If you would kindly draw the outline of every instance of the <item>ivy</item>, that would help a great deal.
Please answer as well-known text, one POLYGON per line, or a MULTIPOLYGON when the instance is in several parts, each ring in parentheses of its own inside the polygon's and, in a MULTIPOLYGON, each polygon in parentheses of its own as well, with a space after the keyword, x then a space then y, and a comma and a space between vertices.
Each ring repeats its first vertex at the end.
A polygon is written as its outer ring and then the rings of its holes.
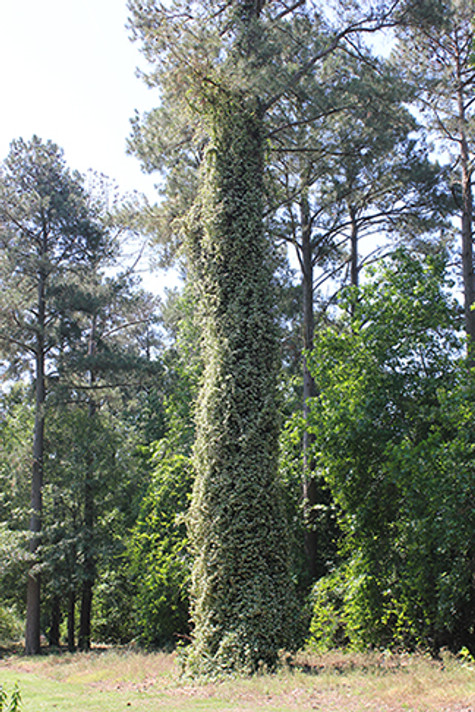
POLYGON ((212 137, 202 175, 200 262, 200 316, 203 333, 202 344, 205 368, 197 409, 197 435, 194 458, 197 473, 189 517, 189 530, 195 558, 192 574, 192 617, 195 639, 187 661, 190 670, 202 672, 237 669, 252 672, 262 667, 275 668, 280 648, 293 646, 296 615, 290 572, 284 505, 277 470, 279 420, 276 391, 278 356, 275 320, 271 248, 262 226, 263 166, 263 130, 258 101, 237 94, 221 97, 212 114, 212 137))

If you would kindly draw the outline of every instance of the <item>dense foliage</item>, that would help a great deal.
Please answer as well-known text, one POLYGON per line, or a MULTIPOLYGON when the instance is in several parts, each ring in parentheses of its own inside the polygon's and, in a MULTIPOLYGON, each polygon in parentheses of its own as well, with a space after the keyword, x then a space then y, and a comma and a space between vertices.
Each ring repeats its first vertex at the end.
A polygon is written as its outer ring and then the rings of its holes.
POLYGON ((359 644, 415 646, 421 642, 437 649, 442 645, 473 647, 474 602, 473 575, 474 528, 473 513, 473 379, 459 355, 463 346, 456 333, 459 311, 444 282, 445 255, 431 255, 423 260, 400 251, 377 271, 359 294, 352 321, 342 330, 334 328, 320 333, 310 363, 320 390, 312 405, 312 431, 315 437, 316 459, 338 506, 343 535, 340 566, 315 586, 316 609, 312 627, 313 640, 341 642, 343 636, 359 644), (330 632, 326 620, 336 615, 340 623, 330 632))

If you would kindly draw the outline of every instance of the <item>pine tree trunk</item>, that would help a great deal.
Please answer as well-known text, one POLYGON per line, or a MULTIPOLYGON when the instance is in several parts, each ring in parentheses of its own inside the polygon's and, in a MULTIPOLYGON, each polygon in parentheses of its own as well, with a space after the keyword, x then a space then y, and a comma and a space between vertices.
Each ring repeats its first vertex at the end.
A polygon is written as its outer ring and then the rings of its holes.
POLYGON ((467 339, 468 362, 470 367, 475 366, 475 312, 472 308, 475 302, 475 280, 473 260, 473 203, 471 177, 470 157, 467 138, 467 120, 465 112, 465 102, 463 78, 460 57, 457 56, 456 72, 457 76, 457 90, 458 120, 460 152, 462 199, 461 231, 462 235, 462 262, 464 293, 465 328, 467 339))
POLYGON ((93 587, 95 580, 95 570, 94 547, 93 536, 94 538, 94 493, 92 480, 93 476, 92 470, 93 466, 93 462, 88 462, 87 466, 86 479, 84 487, 84 521, 83 525, 84 547, 84 557, 82 575, 80 617, 79 625, 78 644, 79 649, 83 651, 89 650, 91 646, 91 618, 93 594, 93 587))
POLYGON ((68 600, 67 628, 67 644, 69 652, 74 652, 76 648, 75 643, 75 622, 76 600, 76 594, 72 589, 69 593, 68 600))
MULTIPOLYGON (((463 72, 463 60, 460 55, 460 49, 459 44, 455 42, 458 116, 458 127, 460 152, 462 199, 461 231, 462 243, 461 247, 464 295, 464 306, 465 328, 467 340, 467 364, 470 369, 475 368, 475 277, 473 259, 473 212, 472 173, 471 160, 467 136, 469 125, 466 114, 467 99, 463 72)), ((471 556, 470 561, 470 571, 472 586, 472 599, 475 599, 475 556, 471 556)), ((472 101, 474 97, 470 96, 468 102, 472 101)), ((475 632, 472 636, 472 644, 475 637, 475 632)))
MULTIPOLYGON (((87 457, 86 476, 84 487, 84 552, 83 579, 81 593, 80 623, 78 645, 80 650, 89 650, 91 646, 91 619, 93 592, 93 587, 95 580, 94 535, 94 481, 95 477, 94 466, 94 457, 92 453, 87 457)), ((96 316, 94 315, 92 320, 88 351, 88 355, 91 359, 95 355, 96 345, 96 316)), ((90 396, 88 413, 91 425, 96 413, 96 406, 93 395, 90 396)), ((89 372, 89 386, 94 387, 95 377, 93 366, 89 372)))
POLYGON ((83 582, 82 590, 80 616, 80 626, 78 640, 78 646, 81 651, 88 651, 91 647, 91 621, 92 599, 93 595, 92 590, 92 584, 90 580, 83 582))
POLYGON ((43 466, 44 444, 45 406, 45 359, 44 348, 45 304, 45 277, 41 274, 38 286, 38 303, 35 376, 36 380, 35 397, 35 415, 33 445, 33 456, 29 552, 32 558, 32 565, 28 573, 25 646, 26 655, 34 655, 40 653, 40 574, 35 568, 37 551, 40 543, 42 506, 43 466))
POLYGON ((351 229, 350 236, 350 284, 356 288, 359 286, 359 265, 358 242, 358 227, 356 219, 356 210, 351 204, 349 208, 351 229))
POLYGON ((61 602, 60 597, 56 595, 53 597, 51 605, 51 621, 49 635, 49 646, 51 647, 60 648, 60 636, 61 614, 61 602))
MULTIPOLYGON (((318 485, 315 475, 315 465, 311 453, 313 439, 306 426, 303 435, 303 509, 305 525, 305 547, 309 577, 311 581, 315 580, 317 573, 318 549, 319 545, 318 534, 315 524, 315 506, 318 502, 318 485)), ((300 217, 302 232, 301 263, 302 269, 303 309, 303 346, 305 352, 310 352, 314 345, 314 315, 313 292, 313 259, 311 239, 310 211, 307 197, 303 193, 300 204, 300 217)), ((316 394, 315 382, 309 370, 306 355, 303 356, 303 408, 304 422, 308 420, 310 408, 310 401, 316 394)))
POLYGON ((462 214, 461 218, 462 226, 462 259, 464 294, 465 329, 468 341, 467 348, 470 368, 475 365, 475 312, 472 308, 475 302, 475 285, 474 280, 473 257, 472 214, 473 208, 471 178, 471 174, 469 166, 469 159, 465 136, 464 137, 461 146, 462 184, 462 214))
POLYGON ((83 578, 81 589, 81 599, 78 642, 78 646, 80 650, 85 651, 89 650, 91 646, 91 619, 93 592, 93 587, 95 579, 95 567, 93 538, 94 534, 94 503, 91 467, 89 462, 84 489, 84 528, 83 532, 84 540, 84 558, 82 574, 83 578))

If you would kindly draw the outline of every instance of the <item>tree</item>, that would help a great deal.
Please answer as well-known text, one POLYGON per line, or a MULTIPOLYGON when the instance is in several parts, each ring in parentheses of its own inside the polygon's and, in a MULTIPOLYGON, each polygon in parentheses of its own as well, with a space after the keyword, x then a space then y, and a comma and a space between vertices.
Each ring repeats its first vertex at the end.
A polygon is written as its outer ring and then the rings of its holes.
POLYGON ((209 6, 176 2, 170 9, 151 0, 147 2, 130 2, 133 28, 153 66, 147 78, 150 85, 158 86, 165 101, 187 102, 206 130, 199 196, 188 223, 190 259, 198 274, 205 374, 198 405, 195 455, 197 474, 189 520, 195 559, 192 576, 192 615, 195 641, 188 662, 199 670, 216 667, 255 670, 261 665, 275 666, 280 646, 295 644, 294 619, 284 519, 276 473, 277 441, 276 375, 277 359, 270 244, 264 231, 263 209, 266 112, 281 98, 284 89, 294 85, 337 46, 343 37, 360 29, 371 29, 388 19, 387 8, 383 5, 345 27, 311 39, 315 24, 322 22, 314 7, 306 13, 299 2, 290 7, 280 3, 262 3, 246 0, 209 6), (303 63, 296 67, 293 61, 304 32, 309 48, 303 63), (295 33, 288 19, 294 12, 301 18, 295 33))
MULTIPOLYGON (((42 501, 47 364, 57 343, 55 329, 59 323, 53 292, 87 265, 91 251, 96 251, 101 243, 103 230, 88 209, 86 197, 79 174, 70 172, 65 163, 62 151, 52 142, 43 142, 35 135, 29 143, 21 139, 12 142, 9 155, 4 163, 0 183, 0 242, 2 249, 0 260, 2 291, 0 307, 0 342, 12 365, 18 368, 32 366, 35 384, 35 415, 31 488, 30 552, 33 558, 40 542, 42 501)), ((40 643, 40 575, 33 562, 28 578, 27 596, 26 653, 38 654, 40 643)))
POLYGON ((461 244, 460 259, 463 277, 463 295, 469 364, 474 365, 473 348, 475 341, 475 312, 472 308, 475 300, 475 282, 473 260, 472 133, 473 111, 473 89, 475 85, 475 68, 472 63, 474 10, 472 0, 428 0, 414 5, 399 33, 401 43, 396 46, 394 59, 418 89, 418 105, 428 128, 437 138, 442 151, 448 151, 452 159, 454 197, 461 220, 461 244))
MULTIPOLYGON (((152 360, 150 352, 155 338, 153 331, 155 300, 149 295, 132 290, 132 286, 126 278, 103 280, 98 272, 89 280, 87 298, 88 304, 83 306, 83 313, 87 315, 82 340, 75 344, 75 365, 69 385, 71 392, 87 394, 79 399, 86 408, 93 432, 101 430, 102 414, 107 401, 117 398, 126 402, 138 393, 143 382, 149 380, 152 374, 157 375, 157 362, 152 360), (121 383, 125 373, 137 383, 121 383), (145 341, 142 348, 141 339, 145 341)), ((104 464, 102 460, 100 440, 96 452, 92 446, 96 439, 91 435, 90 447, 83 464, 84 471, 82 520, 83 530, 83 556, 79 637, 79 648, 87 651, 91 644, 91 622, 93 589, 96 578, 96 552, 97 548, 95 532, 99 485, 103 478, 104 464)), ((120 467, 111 467, 112 472, 120 472, 120 467)))
POLYGON ((176 451, 176 442, 171 438, 163 438, 152 450, 151 461, 153 465, 151 480, 140 505, 140 511, 131 533, 127 547, 127 574, 134 584, 134 598, 135 636, 144 644, 155 647, 174 644, 179 636, 189 634, 189 603, 190 553, 186 533, 185 515, 189 502, 192 469, 190 457, 176 451))
MULTIPOLYGON (((213 80, 213 66, 201 92, 209 134, 207 156, 202 169, 200 228, 190 239, 200 282, 205 372, 198 410, 195 456, 197 475, 190 515, 190 530, 195 559, 192 576, 194 643, 190 664, 201 670, 210 667, 256 669, 261 664, 274 666, 279 648, 288 643, 290 586, 283 513, 279 501, 277 477, 276 343, 272 312, 272 269, 262 220, 263 154, 262 108, 254 92, 247 94, 240 86, 213 80)), ((236 2, 226 13, 231 24, 228 69, 236 61, 240 76, 247 52, 254 53, 252 36, 258 31, 258 7, 236 2)), ((133 2, 135 24, 146 41, 150 15, 133 2)), ((164 20, 169 31, 177 30, 164 12, 154 11, 152 23, 164 20)), ((158 35, 163 43, 166 32, 158 35)), ((196 22, 193 29, 202 31, 196 22)))
MULTIPOLYGON (((59 622, 67 616, 67 642, 69 650, 74 650, 77 642, 81 649, 88 649, 91 644, 91 637, 96 631, 92 605, 98 588, 111 589, 117 575, 124 552, 126 532, 135 521, 146 479, 146 472, 136 452, 139 435, 123 414, 105 403, 91 416, 87 403, 72 401, 49 413, 45 441, 47 457, 45 470, 48 482, 44 494, 44 528, 42 552, 44 579, 44 598, 49 605, 49 645, 59 645, 59 622), (87 484, 90 495, 87 500, 84 495, 87 484)), ((104 620, 107 604, 103 601, 101 607, 101 619, 99 633, 107 639, 113 639, 113 611, 107 610, 110 621, 104 620)), ((127 620, 122 620, 122 631, 127 630, 127 620)), ((121 616, 125 618, 124 609, 120 608, 121 616)), ((121 593, 118 589, 116 595, 119 600, 121 593)), ((124 591, 130 594, 130 586, 124 591)))
MULTIPOLYGON (((334 604, 325 592, 329 583, 347 639, 360 644, 416 646, 422 644, 436 650, 444 644, 457 651, 463 644, 473 650, 473 550, 473 510, 469 512, 474 473, 470 453, 473 448, 473 382, 467 381, 462 361, 458 310, 446 282, 447 254, 432 254, 423 259, 400 251, 384 264, 362 288, 349 327, 320 334, 310 365, 319 385, 319 394, 313 403, 311 415, 317 461, 339 507, 345 557, 339 570, 318 586, 316 618, 321 622, 334 604)), ((314 626, 314 636, 322 638, 326 632, 314 626)))
MULTIPOLYGON (((410 98, 410 89, 387 63, 362 49, 355 58, 346 47, 333 53, 297 91, 294 87, 284 103, 274 110, 277 129, 272 133, 274 157, 268 169, 277 187, 275 199, 280 203, 271 227, 296 251, 300 271, 302 298, 302 341, 304 353, 313 350, 316 318, 315 311, 318 298, 325 313, 325 298, 318 292, 325 282, 331 280, 337 292, 344 271, 357 288, 362 264, 360 241, 378 234, 380 243, 393 237, 407 241, 439 227, 444 207, 442 173, 428 159, 427 149, 413 138, 417 123, 402 103, 410 98)), ((306 547, 311 580, 323 572, 319 550, 321 533, 315 525, 320 507, 329 502, 310 458, 311 445, 309 434, 303 430, 303 496, 306 525, 306 547)), ((303 355, 303 414, 308 417, 310 399, 316 395, 317 388, 303 355)), ((373 248, 367 258, 373 260, 380 250, 373 248)))
POLYGON ((31 474, 31 445, 33 426, 32 410, 29 395, 29 390, 20 384, 12 386, 7 392, 0 394, 0 561, 0 637, 4 641, 8 639, 17 639, 21 632, 22 624, 18 625, 18 621, 23 619, 24 609, 24 591, 25 575, 28 568, 28 555, 25 550, 27 542, 28 510, 26 504, 29 498, 31 474))
MULTIPOLYGON (((67 295, 60 294, 61 304, 69 306, 61 326, 61 352, 57 362, 56 382, 52 398, 61 415, 55 426, 55 436, 49 438, 49 451, 56 490, 53 499, 62 504, 65 534, 53 533, 50 549, 52 558, 56 557, 55 548, 61 550, 65 538, 71 542, 69 557, 60 557, 56 580, 51 587, 59 592, 63 581, 70 597, 69 617, 73 619, 76 596, 80 596, 78 644, 81 650, 90 649, 93 594, 98 567, 111 544, 100 525, 104 501, 123 510, 121 495, 133 476, 138 477, 139 468, 133 462, 133 454, 148 418, 137 414, 137 402, 160 373, 161 366, 155 352, 158 344, 155 328, 157 299, 138 289, 133 278, 124 274, 106 278, 103 273, 101 255, 97 254, 91 262, 88 274, 79 284, 70 283, 67 295), (60 450, 58 444, 66 439, 72 443, 70 456, 67 448, 60 450), (69 421, 73 424, 65 434, 61 433, 69 421), (117 445, 121 436, 124 440, 123 447, 117 445), (131 452, 126 454, 126 442, 131 452)), ((69 647, 74 648, 74 621, 69 633, 69 647)), ((130 510, 137 497, 131 497, 130 510)))

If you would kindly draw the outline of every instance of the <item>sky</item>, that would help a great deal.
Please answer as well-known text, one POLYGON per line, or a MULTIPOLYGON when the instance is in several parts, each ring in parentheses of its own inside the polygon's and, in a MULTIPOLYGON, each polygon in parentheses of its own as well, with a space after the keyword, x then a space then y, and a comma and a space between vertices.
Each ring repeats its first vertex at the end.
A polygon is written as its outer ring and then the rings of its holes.
MULTIPOLYGON (((28 141, 35 134, 44 140, 51 140, 64 150, 67 166, 84 174, 92 169, 116 181, 122 195, 136 190, 144 193, 153 201, 158 196, 155 187, 159 176, 144 175, 137 159, 126 154, 126 141, 131 129, 130 121, 136 109, 141 113, 156 105, 157 97, 136 74, 137 66, 146 69, 146 63, 140 53, 138 45, 131 42, 126 27, 128 15, 126 0, 0 0, 0 90, 2 111, 0 117, 0 161, 7 157, 11 140, 21 137, 28 141)), ((144 288, 161 295, 166 287, 175 287, 179 281, 176 271, 150 272, 148 259, 143 258, 139 266, 144 288)), ((129 253, 129 261, 135 262, 135 248, 129 253)))
POLYGON ((143 175, 138 160, 126 154, 126 139, 130 132, 130 120, 136 108, 141 112, 154 106, 154 95, 136 75, 136 66, 146 67, 138 46, 129 41, 129 32, 125 26, 128 14, 125 0, 0 0, 0 86, 2 109, 0 120, 0 160, 6 157, 11 139, 22 137, 27 140, 35 134, 44 140, 50 139, 63 148, 68 166, 83 173, 90 169, 96 170, 116 180, 124 192, 136 189, 152 197, 155 178, 143 175))

